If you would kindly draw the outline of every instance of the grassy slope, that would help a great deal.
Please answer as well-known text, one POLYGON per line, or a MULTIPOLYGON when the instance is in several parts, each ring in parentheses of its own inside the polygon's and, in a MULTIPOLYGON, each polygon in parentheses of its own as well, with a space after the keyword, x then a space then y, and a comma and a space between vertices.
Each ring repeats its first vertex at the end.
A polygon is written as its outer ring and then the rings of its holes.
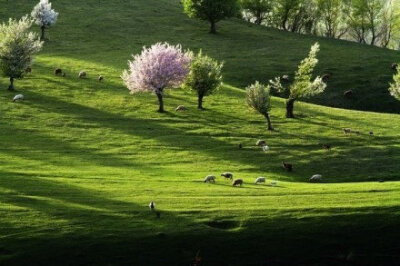
MULTIPOLYGON (((156 114, 155 95, 129 95, 118 78, 130 53, 139 51, 142 45, 165 40, 184 43, 185 47, 200 48, 226 61, 227 84, 242 85, 266 74, 271 76, 290 67, 292 71, 313 41, 305 37, 258 29, 236 21, 221 23, 221 34, 213 37, 206 34, 202 24, 190 21, 178 13, 176 1, 141 1, 114 3, 93 1, 58 1, 54 4, 61 14, 59 24, 50 32, 51 40, 37 59, 32 75, 16 83, 27 99, 24 103, 16 104, 9 102, 13 95, 4 90, 0 91, 0 207, 0 262, 19 263, 28 261, 67 264, 75 261, 106 264, 162 264, 187 265, 199 248, 208 265, 237 265, 250 264, 257 265, 276 259, 304 264, 312 264, 323 259, 332 263, 353 251, 357 263, 395 262, 399 248, 396 243, 400 234, 398 228, 400 185, 395 182, 376 183, 377 179, 398 180, 400 148, 398 144, 400 117, 395 115, 347 111, 300 103, 296 106, 299 119, 283 120, 283 101, 275 97, 272 118, 277 131, 267 134, 263 119, 245 108, 243 101, 243 90, 227 85, 216 95, 206 99, 207 112, 195 111, 195 96, 181 90, 169 91, 166 100, 167 115, 156 114), (221 179, 214 186, 200 183, 205 174, 233 171, 247 182, 242 189, 234 189, 221 179), (264 55, 275 55, 278 47, 269 43, 281 44, 284 61, 250 57, 247 48, 255 47, 264 55), (260 174, 278 182, 279 187, 255 186, 250 183, 260 174), (330 184, 312 185, 304 183, 309 176, 320 172, 330 184), (267 138, 271 151, 266 155, 253 145, 258 138, 267 138), (161 220, 155 219, 145 206, 153 199, 162 213, 161 220), (294 163, 295 171, 289 174, 280 169, 282 159, 294 163), (344 126, 362 131, 362 135, 347 137, 340 131, 344 126), (54 77, 51 71, 60 66, 68 72, 67 78, 54 77), (79 80, 75 77, 80 69, 88 70, 89 80, 79 80), (189 112, 177 113, 172 111, 179 103, 189 107, 189 112), (331 143, 334 148, 330 153, 321 149, 322 143, 331 143), (100 73, 106 76, 106 82, 100 85, 95 78, 100 73), (244 143, 245 149, 237 150, 237 143, 244 143), (375 131, 375 138, 367 135, 370 130, 375 131), (253 41, 261 36, 263 41, 253 41), (211 228, 217 226, 230 230, 211 228)), ((370 78, 376 71, 385 72, 393 52, 334 41, 321 41, 323 49, 337 52, 339 58, 329 59, 329 52, 321 55, 332 64, 348 65, 347 73, 362 79, 370 78), (372 61, 357 72, 349 70, 364 58, 380 57, 382 62, 372 61)), ((0 4, 0 14, 18 16, 30 10, 32 0, 0 4)), ((353 83, 349 77, 335 83, 345 86, 353 83)), ((2 88, 7 80, 1 79, 2 88)))

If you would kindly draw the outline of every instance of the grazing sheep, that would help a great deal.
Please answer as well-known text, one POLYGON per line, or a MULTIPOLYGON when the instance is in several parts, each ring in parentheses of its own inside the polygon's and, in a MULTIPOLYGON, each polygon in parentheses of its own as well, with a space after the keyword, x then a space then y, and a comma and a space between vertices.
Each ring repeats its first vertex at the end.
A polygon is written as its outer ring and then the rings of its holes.
POLYGON ((31 73, 32 71, 31 67, 27 67, 25 70, 25 73, 31 73))
POLYGON ((185 106, 181 105, 180 105, 174 110, 177 111, 186 111, 187 109, 185 106))
POLYGON ((326 150, 331 150, 331 145, 329 144, 323 144, 322 147, 326 150))
POLYGON ((242 143, 239 143, 239 149, 242 149, 243 147, 242 143))
POLYGON ((283 160, 282 164, 283 168, 287 170, 289 172, 291 172, 293 169, 293 165, 289 163, 285 163, 283 160))
POLYGON ((13 99, 13 102, 21 101, 24 100, 24 95, 20 94, 16 95, 13 99))
POLYGON ((255 180, 255 184, 264 183, 266 182, 266 178, 264 177, 259 177, 255 180))
POLYGON ((256 146, 262 147, 266 145, 266 141, 264 140, 259 140, 256 142, 256 146))
POLYGON ((344 92, 344 96, 349 99, 350 99, 354 96, 354 92, 351 90, 346 91, 344 92))
POLYGON ((374 136, 374 132, 372 131, 370 131, 369 134, 370 136, 374 136))
POLYGON ((205 183, 215 183, 215 181, 216 177, 213 175, 209 175, 205 177, 204 182, 205 183))
POLYGON ((287 81, 289 81, 289 75, 283 75, 282 78, 282 80, 287 81))
POLYGON ((311 182, 316 183, 321 182, 322 178, 322 175, 318 174, 314 175, 308 180, 311 182))
POLYGON ((150 210, 153 211, 155 208, 155 204, 152 200, 149 205, 150 210))
POLYGON ((104 78, 101 74, 98 78, 98 81, 101 82, 105 79, 104 78))
POLYGON ((329 73, 325 74, 322 76, 323 83, 324 82, 328 82, 331 77, 331 74, 327 74, 329 73))
POLYGON ((393 63, 391 67, 393 71, 394 70, 397 70, 398 66, 398 64, 397 63, 393 63))
POLYGON ((232 180, 233 178, 233 174, 229 172, 224 172, 226 173, 222 173, 221 176, 225 177, 224 178, 232 180))
POLYGON ((242 186, 243 182, 243 180, 241 179, 238 179, 234 180, 235 181, 231 184, 234 186, 242 186))
POLYGON ((55 69, 54 74, 57 75, 62 75, 63 72, 62 69, 58 68, 59 69, 55 69))
POLYGON ((264 147, 262 148, 264 152, 268 152, 270 150, 269 146, 265 145, 266 146, 262 146, 264 147))
POLYGON ((85 78, 87 75, 88 74, 84 71, 80 71, 78 77, 81 78, 85 78))
POLYGON ((351 133, 351 129, 349 128, 344 128, 343 131, 345 135, 349 135, 351 133))

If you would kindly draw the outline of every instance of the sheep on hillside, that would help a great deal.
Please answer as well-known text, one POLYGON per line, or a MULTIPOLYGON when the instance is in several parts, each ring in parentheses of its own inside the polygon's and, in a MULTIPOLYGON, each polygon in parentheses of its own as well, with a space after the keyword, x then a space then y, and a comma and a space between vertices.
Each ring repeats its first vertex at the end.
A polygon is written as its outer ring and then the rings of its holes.
POLYGON ((322 175, 318 174, 314 175, 308 180, 313 183, 317 183, 322 181, 322 175))
POLYGON ((328 74, 324 74, 322 77, 323 82, 326 82, 324 83, 328 82, 331 77, 331 74, 327 73, 328 74))
POLYGON ((255 180, 255 184, 264 183, 266 182, 266 178, 264 177, 259 177, 255 180))
POLYGON ((285 163, 283 160, 282 164, 283 168, 289 172, 291 172, 293 169, 293 165, 289 163, 285 163))
POLYGON ((262 147, 266 145, 266 141, 264 140, 259 140, 256 142, 256 146, 262 147))
POLYGON ((174 110, 177 111, 186 111, 187 109, 185 106, 181 105, 180 105, 174 110))
POLYGON ((87 75, 88 74, 84 71, 80 71, 78 77, 81 78, 85 78, 87 75))
POLYGON ((331 150, 331 145, 329 144, 323 144, 322 147, 326 150, 331 150))
POLYGON ((228 179, 232 180, 233 178, 233 174, 229 172, 224 172, 226 173, 222 173, 221 176, 226 177, 224 178, 228 179))
POLYGON ((216 177, 213 175, 209 175, 205 177, 204 182, 205 183, 215 183, 215 181, 216 177))
POLYGON ((24 95, 20 94, 16 95, 13 99, 13 102, 21 101, 24 100, 24 95))
POLYGON ((153 211, 155 208, 155 204, 152 200, 149 205, 150 210, 153 211))
POLYGON ((344 92, 344 96, 349 99, 350 99, 354 96, 354 92, 352 90, 348 90, 344 92))
POLYGON ((238 179, 234 180, 235 181, 231 184, 234 186, 242 186, 243 182, 243 180, 241 179, 238 179))
POLYGON ((63 72, 62 69, 58 68, 56 70, 55 68, 54 74, 59 76, 62 75, 63 72))
POLYGON ((349 135, 351 133, 351 129, 349 128, 344 128, 343 131, 345 135, 349 135))

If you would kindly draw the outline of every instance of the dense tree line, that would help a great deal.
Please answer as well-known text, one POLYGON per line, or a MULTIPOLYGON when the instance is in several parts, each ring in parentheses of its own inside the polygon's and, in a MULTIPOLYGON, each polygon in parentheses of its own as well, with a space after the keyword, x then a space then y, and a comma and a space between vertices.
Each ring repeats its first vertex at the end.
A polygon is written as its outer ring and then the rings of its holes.
POLYGON ((248 21, 258 24, 298 33, 311 34, 333 38, 351 40, 361 43, 396 49, 400 49, 400 0, 240 0, 243 16, 248 21))

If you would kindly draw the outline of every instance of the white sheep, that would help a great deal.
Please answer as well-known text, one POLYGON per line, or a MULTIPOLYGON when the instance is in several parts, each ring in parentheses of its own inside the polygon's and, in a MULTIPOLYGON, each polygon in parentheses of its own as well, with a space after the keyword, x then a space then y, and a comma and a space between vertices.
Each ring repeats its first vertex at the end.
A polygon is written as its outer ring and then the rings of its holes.
POLYGON ((180 105, 174 110, 177 111, 186 111, 187 109, 185 106, 181 105, 180 105))
POLYGON ((206 182, 210 183, 213 182, 211 183, 215 183, 215 181, 216 177, 213 175, 209 175, 205 177, 204 182, 204 183, 208 183, 206 182))
POLYGON ((24 95, 20 94, 16 95, 13 99, 13 102, 21 101, 24 100, 24 95))
POLYGON ((311 183, 312 182, 317 183, 317 182, 321 182, 322 180, 322 175, 318 174, 317 174, 315 175, 314 175, 309 179, 311 183))
POLYGON ((255 184, 264 183, 266 182, 266 178, 264 177, 259 177, 255 180, 255 184))
POLYGON ((265 145, 266 146, 262 146, 264 147, 262 148, 264 152, 268 152, 270 150, 269 146, 265 145))

